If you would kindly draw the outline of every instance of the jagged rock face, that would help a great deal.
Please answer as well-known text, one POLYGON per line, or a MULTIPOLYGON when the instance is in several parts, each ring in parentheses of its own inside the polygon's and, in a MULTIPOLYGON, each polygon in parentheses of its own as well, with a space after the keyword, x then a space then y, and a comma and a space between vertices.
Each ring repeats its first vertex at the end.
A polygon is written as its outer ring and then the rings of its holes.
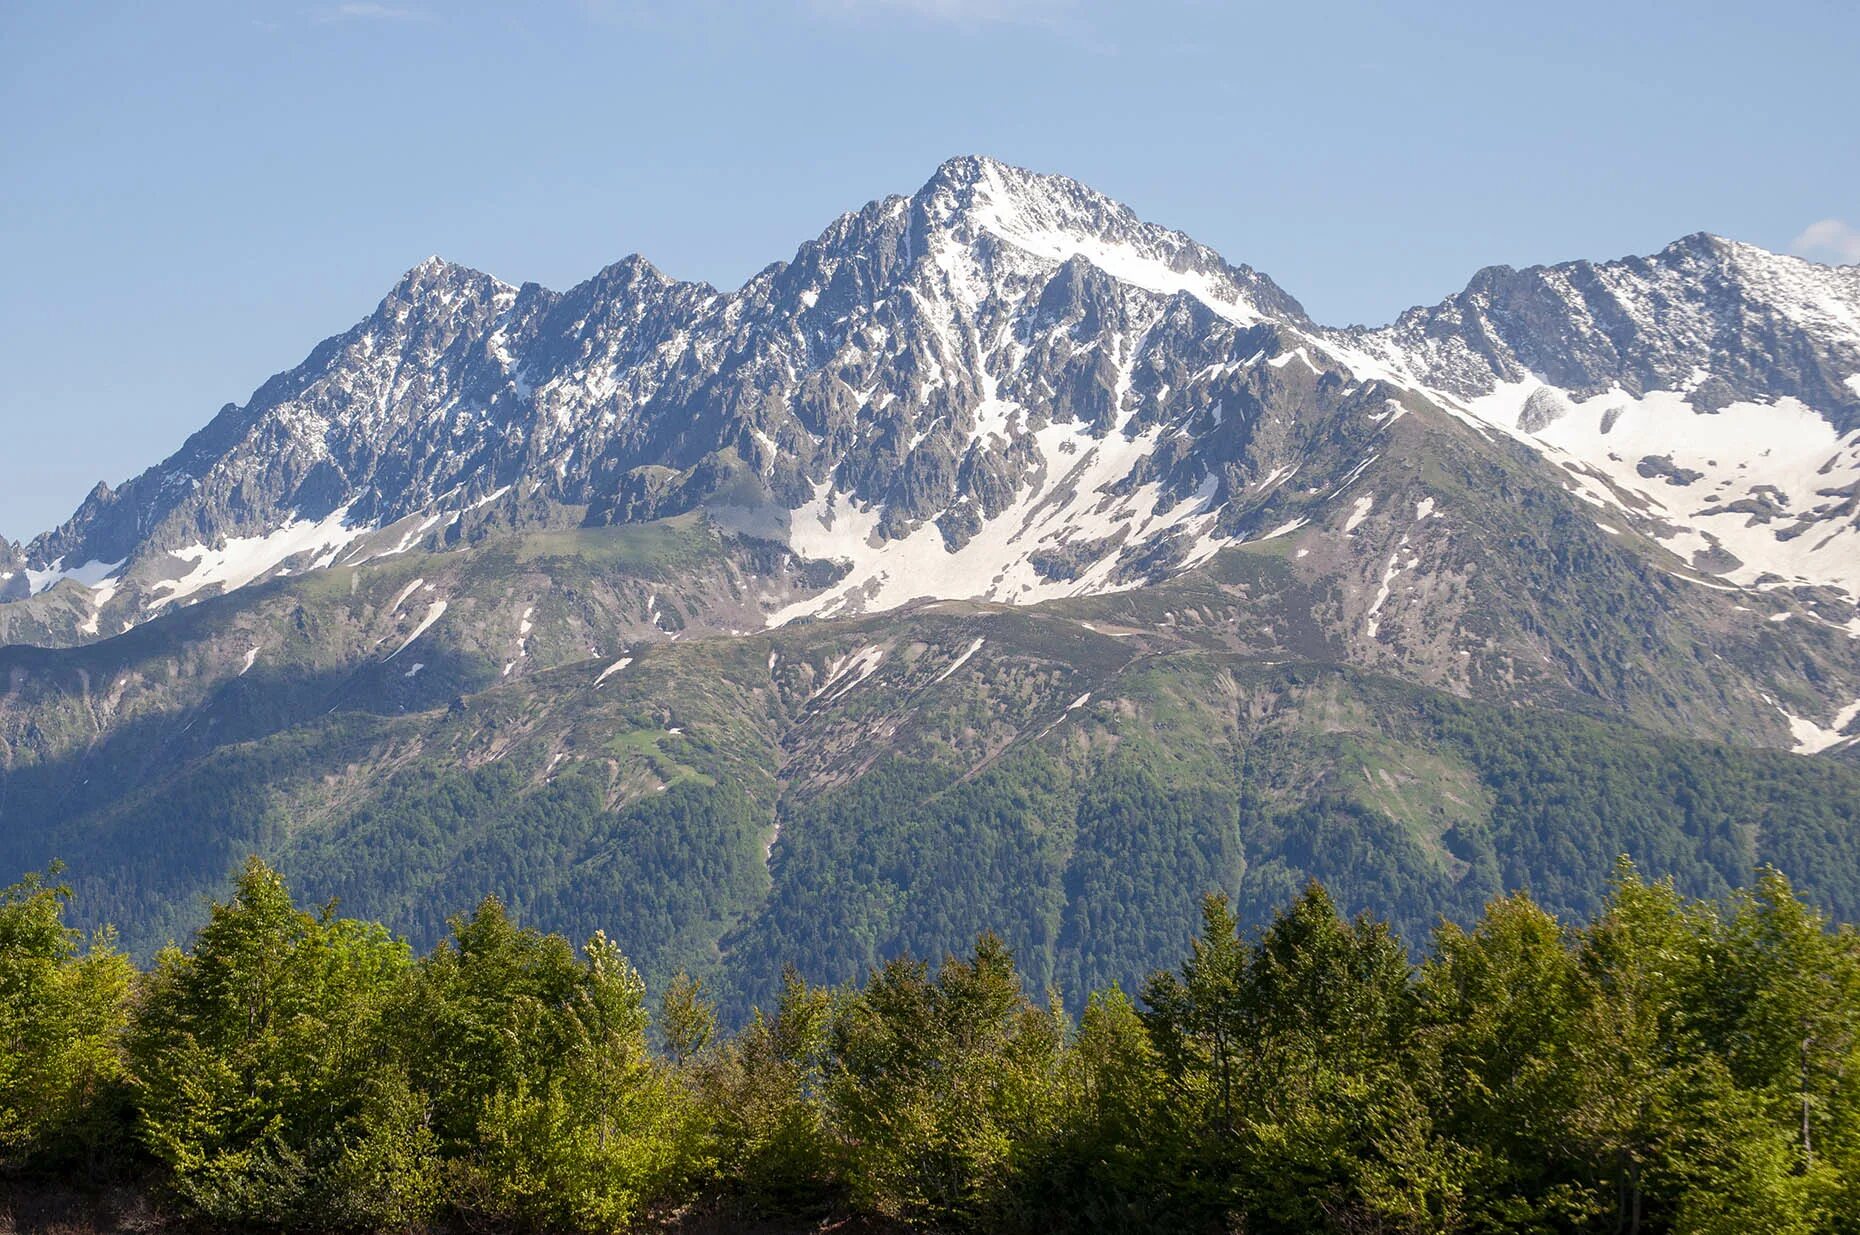
MULTIPOLYGON (((732 293, 674 280, 633 256, 562 294, 430 259, 411 270, 369 317, 213 420, 168 461, 115 490, 100 485, 71 520, 24 550, 34 591, 66 575, 96 589, 114 631, 185 600, 271 574, 445 543, 474 521, 626 523, 704 507, 720 523, 847 567, 826 594, 772 611, 771 620, 893 606, 923 595, 1026 601, 1135 586, 1314 517, 1374 456, 1376 438, 1403 408, 1439 405, 1546 451, 1614 518, 1658 538, 1694 568, 1736 579, 1860 591, 1854 517, 1860 467, 1860 268, 1831 269, 1699 235, 1643 260, 1481 272, 1461 295, 1378 331, 1322 329, 1270 280, 1071 181, 968 157, 947 162, 916 195, 874 201, 732 293)), ((98 634, 96 612, 74 631, 98 634)))
POLYGON ((24 559, 20 547, 0 536, 0 602, 24 598, 30 594, 29 582, 23 573, 24 559))
POLYGON ((318 529, 309 559, 346 546, 345 532, 507 494, 586 509, 588 522, 636 521, 711 503, 756 526, 822 501, 848 515, 815 515, 800 539, 857 522, 870 545, 929 535, 935 552, 960 551, 1040 485, 1072 486, 1067 500, 1047 503, 1047 535, 1013 546, 1005 559, 964 568, 958 587, 1084 539, 1102 545, 1099 575, 1126 577, 1139 560, 1183 560, 1183 523, 1238 525, 1232 499, 1255 478, 1288 463, 1275 452, 1297 434, 1259 435, 1251 429, 1286 382, 1234 372, 1233 357, 1277 355, 1285 328, 1306 324, 1301 308, 1268 280, 1073 183, 973 158, 949 162, 916 196, 874 202, 732 294, 668 279, 631 257, 565 294, 516 287, 434 258, 411 270, 370 317, 261 388, 245 407, 229 407, 170 460, 114 492, 101 486, 66 526, 35 541, 29 553, 48 572, 80 563, 149 565, 159 606, 163 582, 226 541, 261 541, 285 526, 318 529), (1208 431, 1204 448, 1158 442, 1208 431), (1110 529, 1109 522, 1149 521, 1148 530, 1110 529))
POLYGON ((1828 267, 1703 234, 1686 237, 1651 257, 1514 270, 1501 266, 1481 271, 1461 294, 1430 308, 1412 309, 1384 329, 1327 332, 1328 343, 1359 369, 1423 389, 1467 418, 1521 440, 1569 474, 1579 493, 1609 514, 1608 531, 1630 527, 1669 549, 1692 569, 1742 585, 1814 593, 1849 612, 1860 593, 1860 267, 1828 267))
POLYGON ((1519 271, 1500 266, 1479 271, 1463 292, 1437 305, 1407 310, 1387 329, 1354 332, 1365 350, 1390 358, 1438 389, 1470 399, 1501 384, 1533 377, 1583 400, 1616 389, 1636 396, 1660 390, 1683 391, 1697 408, 1709 411, 1738 400, 1797 399, 1824 415, 1843 434, 1860 426, 1860 326, 1860 267, 1829 267, 1704 234, 1694 234, 1653 255, 1603 263, 1580 261, 1519 271))

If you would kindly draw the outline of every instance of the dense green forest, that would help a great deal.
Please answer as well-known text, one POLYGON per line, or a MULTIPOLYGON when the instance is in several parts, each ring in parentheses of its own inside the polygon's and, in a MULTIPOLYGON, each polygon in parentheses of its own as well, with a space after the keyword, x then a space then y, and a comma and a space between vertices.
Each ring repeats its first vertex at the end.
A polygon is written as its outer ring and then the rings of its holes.
MULTIPOLYGON (((604 933, 580 944, 525 926, 489 897, 422 955, 379 925, 297 906, 280 874, 253 858, 186 948, 168 947, 139 970, 105 930, 81 937, 56 870, 0 890, 0 1182, 50 1178, 133 1181, 175 1216, 222 1229, 619 1231, 697 1209, 727 1223, 854 1215, 911 1229, 1006 1232, 1079 1230, 1357 1232, 1850 1232, 1860 1228, 1860 938, 1804 904, 1775 871, 1726 896, 1695 900, 1621 862, 1594 916, 1573 925, 1520 894, 1492 900, 1468 927, 1440 925, 1417 960, 1386 922, 1344 915, 1319 883, 1297 892, 1258 929, 1245 929, 1225 896, 1206 898, 1196 932, 1172 940, 1179 962, 1129 993, 1107 986, 1069 1016, 1060 989, 1031 989, 1006 942, 990 934, 940 963, 892 958, 827 987, 785 971, 740 1031, 725 1034, 701 982, 679 975, 655 991, 604 933)), ((1096 798, 1091 811, 1174 809, 1187 819, 1227 805, 1145 798, 1096 798)), ((1133 923, 1059 917, 1058 931, 1115 947, 1133 923)), ((1111 855, 1080 874, 1121 895, 1111 855)), ((976 852, 977 871, 1024 860, 1012 852, 976 852)), ((1197 859, 1216 873, 1233 859, 1212 840, 1197 859)))
MULTIPOLYGON (((704 981, 732 1027, 775 997, 785 964, 815 983, 843 984, 890 955, 960 953, 985 929, 1003 936, 1033 990, 1055 985, 1076 1017, 1087 992, 1116 983, 1131 991, 1181 951, 1202 892, 1226 893, 1244 927, 1257 928, 1315 878, 1348 914, 1371 910, 1417 946, 1443 917, 1466 925, 1490 898, 1521 887, 1547 910, 1573 921, 1597 913, 1617 853, 1691 897, 1722 897, 1764 862, 1791 872, 1804 899, 1842 921, 1860 917, 1860 767, 1659 735, 1606 718, 1461 700, 1347 669, 1304 665, 1265 668, 1177 651, 1105 683, 1062 677, 1010 723, 1030 739, 981 741, 1034 672, 1017 652, 973 659, 935 700, 909 703, 910 740, 877 741, 906 686, 849 697, 777 741, 753 725, 748 690, 726 691, 732 674, 767 681, 766 652, 680 644, 678 662, 592 692, 539 689, 540 702, 476 696, 470 708, 397 719, 338 712, 300 729, 224 746, 145 790, 109 781, 132 761, 34 765, 0 776, 0 879, 68 860, 77 926, 119 925, 125 950, 140 962, 199 926, 204 901, 258 851, 312 903, 338 897, 348 914, 380 921, 423 951, 448 936, 447 914, 491 892, 521 921, 579 940, 604 929, 655 988, 682 971, 704 981), (469 757, 469 744, 534 730, 537 743, 469 757), (73 804, 84 793, 110 798, 96 813, 73 804), (359 767, 342 793, 325 782, 359 767), (846 757, 815 760, 813 741, 846 757), (1094 684, 1089 705, 1066 707, 1094 684), (1236 697, 1252 719, 1235 725, 1236 697)), ((1010 633, 1039 624, 1016 614, 988 628, 1004 648, 1010 633)))

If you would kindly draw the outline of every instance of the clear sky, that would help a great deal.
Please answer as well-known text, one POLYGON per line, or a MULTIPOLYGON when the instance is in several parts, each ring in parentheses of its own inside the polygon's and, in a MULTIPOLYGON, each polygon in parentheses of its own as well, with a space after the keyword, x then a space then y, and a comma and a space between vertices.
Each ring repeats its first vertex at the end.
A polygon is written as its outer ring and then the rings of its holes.
POLYGON ((944 157, 974 152, 1076 177, 1274 277, 1323 322, 1376 321, 1459 288, 1476 267, 1646 252, 1700 228, 1829 260, 1860 261, 1860 16, 1852 0, 1297 3, 1196 0, 535 0, 531 3, 6 0, 0 22, 0 532, 21 540, 63 519, 99 478, 115 483, 159 460, 216 411, 367 313, 403 270, 433 251, 509 279, 565 287, 635 250, 672 274, 731 287, 871 197, 916 189, 944 157))

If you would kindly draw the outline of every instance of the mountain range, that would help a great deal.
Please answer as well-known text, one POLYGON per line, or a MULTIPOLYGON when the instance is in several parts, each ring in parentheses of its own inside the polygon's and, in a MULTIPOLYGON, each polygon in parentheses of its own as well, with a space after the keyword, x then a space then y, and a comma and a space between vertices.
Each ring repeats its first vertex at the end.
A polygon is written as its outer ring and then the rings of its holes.
POLYGON ((1419 928, 1521 885, 1574 912, 1591 908, 1620 852, 1709 894, 1774 860, 1838 912, 1860 906, 1860 267, 1828 267, 1699 233, 1646 257, 1478 272, 1461 293, 1378 328, 1320 326, 1273 281, 1068 179, 959 157, 912 195, 868 203, 731 293, 673 279, 634 256, 561 293, 430 259, 409 271, 370 315, 214 418, 165 461, 115 488, 100 484, 67 522, 0 557, 0 863, 19 870, 59 856, 140 949, 181 931, 246 850, 266 851, 315 892, 428 938, 463 898, 491 888, 546 925, 615 933, 651 975, 703 970, 727 988, 796 956, 834 978, 901 948, 932 952, 1002 927, 1035 976, 1076 991, 1175 955, 1207 887, 1262 908, 1309 876, 1419 928))

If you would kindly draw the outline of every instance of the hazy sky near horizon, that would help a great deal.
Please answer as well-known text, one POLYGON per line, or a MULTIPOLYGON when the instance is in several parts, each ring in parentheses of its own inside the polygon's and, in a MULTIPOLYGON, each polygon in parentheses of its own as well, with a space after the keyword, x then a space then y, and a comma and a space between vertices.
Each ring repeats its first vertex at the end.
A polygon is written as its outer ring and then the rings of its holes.
POLYGON ((63 520, 98 479, 117 483, 168 455, 215 412, 368 313, 404 269, 433 252, 509 279, 566 287, 633 251, 674 275, 732 288, 865 200, 917 188, 946 156, 976 152, 1075 177, 1271 276, 1327 323, 1375 322, 1458 289, 1477 267, 1648 252, 1697 229, 1832 261, 1860 262, 1860 19, 1849 0, 1575 2, 1545 5, 1053 0, 540 0, 530 3, 81 3, 17 0, 0 8, 0 370, 0 534, 22 540, 63 520))

